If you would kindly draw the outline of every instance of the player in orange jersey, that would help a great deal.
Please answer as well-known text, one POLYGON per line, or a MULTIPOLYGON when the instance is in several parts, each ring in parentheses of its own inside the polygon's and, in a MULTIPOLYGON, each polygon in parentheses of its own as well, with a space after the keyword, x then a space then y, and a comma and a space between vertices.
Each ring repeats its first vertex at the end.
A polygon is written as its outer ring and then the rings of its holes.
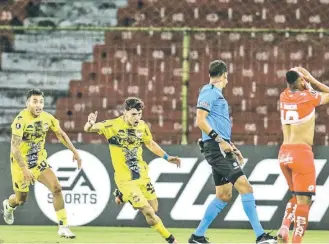
POLYGON ((314 161, 314 157, 311 146, 313 145, 315 122, 315 107, 320 105, 329 103, 329 87, 316 80, 305 68, 297 67, 290 70, 286 73, 286 77, 288 88, 283 91, 280 96, 280 101, 281 121, 283 133, 283 142, 278 157, 281 169, 285 177, 293 196, 287 204, 281 228, 278 233, 278 239, 285 243, 289 242, 289 227, 294 220, 294 229, 292 243, 301 243, 308 224, 308 216, 312 201, 312 196, 314 196, 316 191, 316 179, 314 161))

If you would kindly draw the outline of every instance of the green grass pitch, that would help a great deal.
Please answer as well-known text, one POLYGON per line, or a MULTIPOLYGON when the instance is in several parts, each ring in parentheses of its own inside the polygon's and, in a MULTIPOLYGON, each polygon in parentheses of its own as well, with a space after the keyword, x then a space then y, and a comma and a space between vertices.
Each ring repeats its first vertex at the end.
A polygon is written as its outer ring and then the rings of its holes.
MULTIPOLYGON (((111 227, 71 227, 72 231, 78 236, 73 241, 57 237, 57 226, 0 226, 0 243, 165 243, 165 241, 154 231, 150 228, 111 227)), ((212 243, 255 243, 255 238, 252 230, 232 229, 211 229, 206 233, 212 243)), ((307 231, 303 243, 329 243, 329 231, 307 231)), ((170 230, 180 243, 187 243, 187 239, 193 231, 193 229, 171 228, 170 230)))

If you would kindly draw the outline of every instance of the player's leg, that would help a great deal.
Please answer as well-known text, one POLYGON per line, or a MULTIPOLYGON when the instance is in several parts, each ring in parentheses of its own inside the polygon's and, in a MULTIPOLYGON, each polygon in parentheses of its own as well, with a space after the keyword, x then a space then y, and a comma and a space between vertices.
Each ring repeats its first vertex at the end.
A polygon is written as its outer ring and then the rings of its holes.
POLYGON ((145 217, 147 223, 155 230, 169 243, 176 243, 176 241, 172 234, 169 232, 163 224, 161 219, 156 215, 154 209, 149 203, 149 201, 154 201, 156 198, 155 192, 152 184, 148 184, 150 180, 134 180, 136 181, 124 182, 117 182, 117 186, 122 193, 124 197, 124 201, 128 201, 132 205, 134 209, 140 210, 145 217))
POLYGON ((26 202, 28 195, 29 190, 29 186, 25 183, 23 174, 21 169, 19 165, 14 161, 12 161, 11 166, 12 181, 14 193, 9 198, 4 200, 3 203, 3 213, 4 221, 8 224, 13 224, 14 222, 14 210, 15 210, 17 206, 21 206, 22 205, 26 202))
POLYGON ((222 168, 226 164, 224 155, 219 148, 218 143, 210 141, 205 141, 201 147, 202 150, 207 161, 212 167, 213 178, 216 186, 216 196, 208 206, 205 212, 204 216, 196 230, 191 236, 188 241, 190 243, 198 243, 196 242, 204 243, 208 243, 207 238, 204 237, 206 231, 212 222, 216 217, 223 209, 231 198, 232 192, 232 186, 222 173, 222 168))
POLYGON ((227 166, 224 170, 229 180, 239 192, 241 196, 242 203, 244 211, 247 216, 256 236, 256 243, 262 243, 268 240, 276 240, 276 237, 272 236, 268 233, 265 232, 259 220, 258 214, 257 212, 255 200, 253 192, 253 189, 241 168, 239 167, 235 157, 233 154, 227 154, 225 158, 227 162, 226 161, 226 166, 227 166))
POLYGON ((17 206, 22 206, 27 200, 28 196, 28 192, 23 192, 15 191, 15 193, 9 196, 9 198, 4 200, 3 203, 3 215, 4 221, 8 224, 13 224, 14 222, 14 210, 16 210, 17 206))
POLYGON ((155 213, 155 212, 151 205, 146 201, 144 204, 144 206, 136 207, 136 208, 140 210, 145 217, 147 223, 156 231, 169 243, 177 243, 177 242, 173 235, 167 230, 162 221, 155 213))
MULTIPOLYGON (((126 202, 128 200, 124 199, 124 197, 122 193, 121 193, 119 189, 115 189, 113 193, 113 194, 115 197, 115 203, 118 204, 122 204, 126 202)), ((155 212, 158 212, 158 208, 159 204, 157 198, 150 200, 148 200, 148 201, 150 205, 151 205, 155 212)))
POLYGON ((301 243, 306 230, 308 225, 308 219, 309 213, 312 203, 312 198, 315 194, 316 188, 316 177, 315 168, 313 160, 313 153, 312 158, 308 160, 305 154, 304 159, 305 164, 299 164, 297 168, 293 169, 293 179, 294 191, 296 195, 297 201, 297 205, 295 213, 295 219, 293 236, 292 243, 301 243))
POLYGON ((157 213, 159 209, 159 205, 157 197, 156 199, 150 200, 148 200, 148 202, 153 209, 155 213, 157 213))
POLYGON ((257 212, 255 200, 252 187, 247 179, 245 175, 238 176, 238 178, 237 178, 233 175, 232 174, 231 181, 234 185, 234 186, 238 191, 241 196, 242 203, 244 211, 247 216, 256 236, 256 243, 259 242, 266 240, 267 237, 265 232, 259 220, 258 214, 257 212))
POLYGON ((308 225, 308 217, 310 209, 312 203, 311 196, 303 195, 298 195, 296 196, 297 200, 297 207, 295 213, 295 217, 294 230, 293 234, 292 243, 301 243, 308 225))
POLYGON ((159 205, 155 190, 153 185, 151 182, 150 178, 148 178, 144 180, 140 180, 140 189, 142 193, 147 200, 150 205, 153 209, 155 213, 157 213, 159 208, 159 205))
POLYGON ((60 185, 58 180, 51 168, 47 167, 40 173, 40 174, 37 180, 41 183, 45 185, 53 195, 53 205, 56 212, 57 220, 58 218, 59 229, 58 233, 61 237, 70 238, 75 238, 76 236, 69 230, 68 225, 67 216, 64 204, 64 202, 61 185, 60 185))
POLYGON ((232 184, 230 183, 224 178, 215 170, 213 165, 213 176, 216 188, 216 197, 212 200, 208 206, 202 219, 197 228, 191 236, 188 241, 190 243, 208 243, 206 236, 205 238, 205 233, 211 224, 220 212, 224 209, 227 204, 231 199, 232 195, 232 184))
MULTIPOLYGON (((289 201, 286 206, 285 213, 282 222, 281 226, 277 234, 278 240, 279 240, 283 243, 288 243, 289 241, 289 231, 291 223, 293 222, 296 208, 297 207, 296 196, 293 194, 289 201)), ((283 174, 286 180, 290 190, 293 193, 292 171, 288 166, 287 161, 283 160, 280 163, 280 167, 283 174)), ((279 153, 279 157, 280 159, 280 155, 279 153)))
POLYGON ((27 200, 28 196, 28 192, 23 192, 15 191, 14 194, 10 195, 8 199, 7 198, 9 207, 14 208, 16 208, 18 206, 22 206, 27 200))

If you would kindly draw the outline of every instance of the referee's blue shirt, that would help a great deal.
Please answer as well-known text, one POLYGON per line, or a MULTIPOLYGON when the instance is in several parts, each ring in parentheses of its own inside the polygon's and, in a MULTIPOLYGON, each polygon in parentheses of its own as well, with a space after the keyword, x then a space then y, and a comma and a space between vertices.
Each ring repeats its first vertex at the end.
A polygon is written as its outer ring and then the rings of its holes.
MULTIPOLYGON (((210 112, 206 118, 212 129, 214 130, 224 139, 231 141, 231 121, 229 115, 229 111, 228 104, 224 97, 223 98, 222 90, 217 88, 212 85, 208 84, 203 86, 198 97, 197 108, 210 112)), ((204 141, 210 139, 212 139, 202 131, 202 140, 204 141)))

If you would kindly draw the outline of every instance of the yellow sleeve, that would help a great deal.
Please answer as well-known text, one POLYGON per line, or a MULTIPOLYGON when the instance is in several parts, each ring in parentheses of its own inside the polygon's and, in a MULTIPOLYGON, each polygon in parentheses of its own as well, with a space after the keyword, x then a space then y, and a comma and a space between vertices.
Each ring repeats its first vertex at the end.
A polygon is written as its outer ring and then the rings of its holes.
POLYGON ((50 128, 53 132, 57 132, 60 128, 59 120, 58 120, 52 115, 50 115, 50 128))
POLYGON ((94 126, 94 127, 98 129, 98 134, 103 135, 107 138, 108 138, 112 137, 114 133, 113 132, 113 124, 112 120, 104 120, 106 121, 96 123, 94 126))
POLYGON ((23 137, 23 134, 25 126, 25 122, 23 117, 19 114, 14 120, 12 124, 11 125, 12 134, 20 137, 23 137))
POLYGON ((148 142, 152 140, 152 138, 153 140, 152 135, 150 131, 149 127, 145 122, 145 129, 143 135, 143 142, 148 142))

